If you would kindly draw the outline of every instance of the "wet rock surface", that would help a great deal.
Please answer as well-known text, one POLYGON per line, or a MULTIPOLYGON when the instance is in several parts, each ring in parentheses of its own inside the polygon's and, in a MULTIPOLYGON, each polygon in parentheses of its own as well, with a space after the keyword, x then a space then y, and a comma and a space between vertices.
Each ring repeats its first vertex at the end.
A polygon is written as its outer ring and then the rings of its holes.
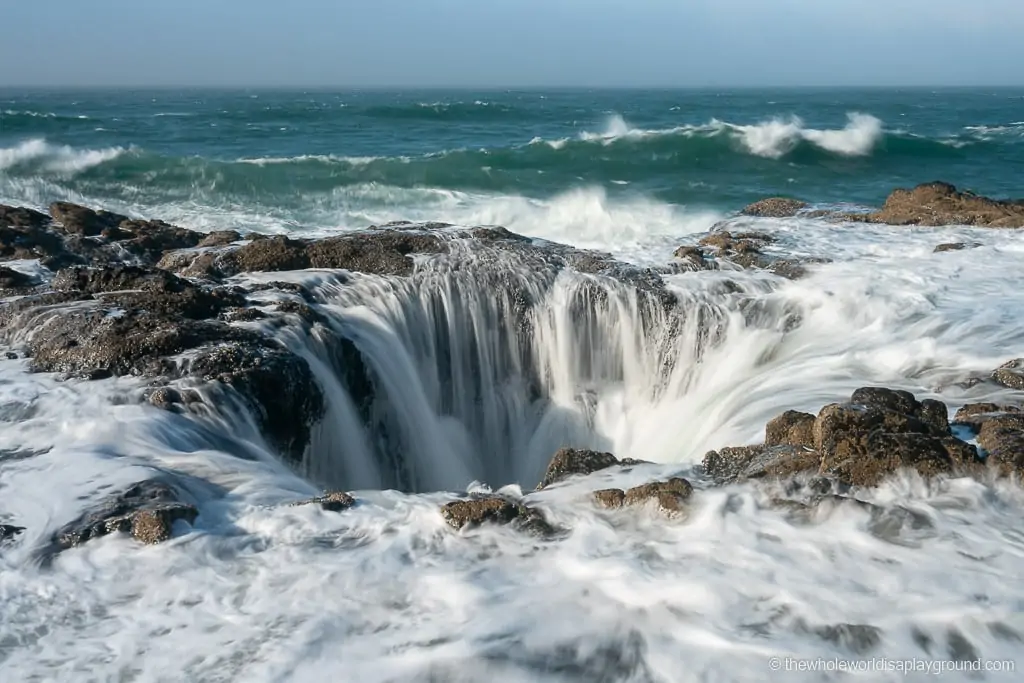
POLYGON ((773 197, 761 200, 748 205, 739 212, 746 216, 782 218, 794 216, 809 205, 805 202, 793 198, 773 197))
POLYGON ((19 535, 25 531, 24 527, 7 524, 0 524, 0 544, 19 535))
MULTIPOLYGON (((722 449, 707 453, 702 464, 704 472, 718 482, 767 478, 783 478, 802 473, 820 476, 847 486, 874 486, 903 468, 913 469, 923 476, 973 474, 982 460, 975 447, 951 435, 946 405, 934 400, 919 401, 909 392, 867 386, 855 391, 848 402, 826 405, 817 416, 789 411, 772 420, 766 429, 765 445, 722 449)), ((995 433, 997 421, 990 429, 995 433)))
POLYGON ((763 252, 764 247, 775 242, 775 238, 767 233, 759 232, 733 232, 726 230, 715 230, 698 241, 697 245, 682 245, 674 253, 676 264, 686 270, 714 270, 720 267, 719 260, 747 269, 760 269, 767 270, 787 279, 800 279, 806 275, 808 266, 826 262, 826 259, 810 258, 784 258, 763 252))
POLYGON ((192 505, 182 501, 177 491, 169 485, 156 481, 145 481, 137 484, 118 494, 111 497, 73 522, 62 528, 54 537, 54 542, 58 549, 72 548, 95 538, 118 532, 130 533, 136 540, 148 544, 160 543, 169 539, 172 535, 174 523, 180 520, 192 524, 198 516, 198 510, 192 505))
POLYGON ((441 513, 446 522, 457 530, 470 529, 487 524, 503 526, 509 525, 519 530, 544 535, 552 534, 555 530, 547 521, 540 511, 513 500, 499 496, 479 496, 464 500, 453 501, 442 506, 441 513))
POLYGON ((356 503, 356 498, 345 492, 330 492, 320 496, 307 500, 292 504, 298 506, 318 505, 324 510, 334 512, 339 512, 353 507, 356 503))
POLYGON ((957 225, 998 228, 1024 228, 1024 201, 995 199, 960 190, 947 182, 935 181, 921 184, 911 189, 896 189, 891 192, 879 210, 866 212, 822 212, 820 216, 828 220, 873 223, 893 225, 914 225, 934 227, 957 225))
POLYGON ((593 496, 596 503, 604 508, 615 508, 631 506, 640 506, 652 502, 656 502, 660 510, 669 514, 675 514, 684 511, 686 504, 693 494, 693 488, 688 480, 681 478, 673 478, 666 481, 653 482, 631 488, 625 491, 618 489, 607 489, 594 492, 593 496))
POLYGON ((586 475, 618 465, 620 461, 613 454, 582 449, 563 448, 556 453, 550 462, 538 489, 542 489, 577 475, 586 475))

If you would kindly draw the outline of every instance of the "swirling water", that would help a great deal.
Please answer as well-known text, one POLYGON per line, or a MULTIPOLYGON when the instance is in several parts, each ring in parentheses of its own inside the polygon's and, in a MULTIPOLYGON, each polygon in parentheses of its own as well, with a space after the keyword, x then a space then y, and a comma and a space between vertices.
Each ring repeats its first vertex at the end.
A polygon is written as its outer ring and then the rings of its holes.
MULTIPOLYGON (((767 420, 786 409, 814 410, 868 383, 900 387, 956 405, 979 399, 1014 399, 1012 392, 952 388, 958 380, 1021 355, 1024 277, 1017 265, 1024 247, 1015 231, 834 225, 810 219, 729 219, 735 226, 772 232, 779 253, 832 259, 795 283, 761 272, 689 273, 664 277, 686 315, 679 320, 615 282, 544 270, 512 258, 500 270, 534 301, 527 329, 511 325, 514 302, 458 269, 431 262, 411 283, 358 275, 344 288, 322 273, 297 273, 317 291, 319 309, 362 350, 383 386, 378 414, 403 471, 381 465, 380 434, 364 424, 317 341, 285 327, 284 341, 308 357, 330 407, 302 471, 292 471, 263 443, 246 413, 228 406, 202 423, 137 403, 143 383, 127 377, 83 383, 27 373, 25 360, 0 360, 0 515, 28 530, 0 553, 0 671, 13 680, 320 680, 324 675, 352 681, 715 681, 772 679, 771 658, 948 658, 969 646, 984 660, 1024 660, 1022 492, 1013 485, 899 479, 863 496, 891 510, 910 510, 926 522, 883 533, 871 512, 840 505, 801 525, 766 504, 772 493, 748 486, 709 489, 694 467, 707 449, 758 441, 767 420), (528 496, 572 534, 550 542, 491 527, 457 535, 444 525, 436 506, 468 487, 532 487, 554 448, 564 444, 598 447, 656 463, 528 496), (35 550, 60 526, 107 493, 156 472, 178 475, 202 512, 195 526, 161 547, 140 547, 118 536, 95 541, 41 568, 35 550), (665 521, 655 513, 601 513, 585 500, 590 487, 624 486, 674 474, 690 477, 700 489, 688 520, 665 521), (326 484, 355 490, 362 504, 343 515, 283 506, 326 484), (843 624, 872 625, 882 635, 869 651, 832 628, 843 624), (935 243, 979 241, 978 249, 933 255, 935 243)), ((752 199, 785 192, 818 203, 879 203, 892 187, 940 178, 993 195, 1024 194, 1024 92, 1011 90, 739 92, 0 92, 0 202, 41 206, 60 198, 200 228, 320 235, 398 219, 501 225, 528 236, 606 251, 643 264, 666 264, 673 250, 752 199)), ((868 680, 923 680, 932 676, 875 672, 868 680)), ((779 673, 792 680, 832 680, 831 673, 779 673)))

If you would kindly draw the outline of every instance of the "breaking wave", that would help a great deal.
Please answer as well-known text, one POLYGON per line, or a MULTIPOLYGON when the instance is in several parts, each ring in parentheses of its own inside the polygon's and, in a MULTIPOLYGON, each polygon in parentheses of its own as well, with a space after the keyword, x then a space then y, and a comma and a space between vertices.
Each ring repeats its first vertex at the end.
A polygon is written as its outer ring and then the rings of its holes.
POLYGON ((28 140, 12 148, 0 148, 0 171, 10 173, 29 171, 53 173, 59 176, 73 175, 87 169, 95 167, 117 158, 127 151, 122 147, 114 147, 103 149, 76 149, 70 146, 54 145, 41 138, 28 140))

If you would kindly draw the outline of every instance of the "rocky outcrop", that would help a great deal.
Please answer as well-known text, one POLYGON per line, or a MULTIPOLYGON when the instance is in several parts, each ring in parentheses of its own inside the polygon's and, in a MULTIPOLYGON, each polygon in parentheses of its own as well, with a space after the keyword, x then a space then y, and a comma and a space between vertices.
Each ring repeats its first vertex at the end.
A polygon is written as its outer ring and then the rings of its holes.
POLYGON ((828 220, 875 223, 902 226, 916 225, 933 227, 957 225, 998 228, 1024 228, 1024 200, 997 200, 958 189, 949 183, 937 181, 919 185, 911 189, 896 189, 891 192, 881 209, 862 213, 840 212, 825 212, 821 215, 828 220))
POLYGON ((719 268, 718 259, 749 269, 765 269, 788 279, 799 279, 806 275, 808 265, 827 262, 825 260, 808 258, 798 259, 782 258, 767 254, 763 251, 764 247, 774 242, 775 238, 765 233, 757 232, 745 232, 733 233, 727 230, 716 230, 699 240, 697 245, 683 245, 673 253, 678 263, 688 270, 711 270, 719 268))
POLYGON ((991 378, 994 382, 1002 386, 1019 391, 1024 390, 1024 359, 1016 359, 1008 362, 993 371, 991 378))
POLYGON ((509 525, 518 530, 545 535, 549 535, 555 532, 554 528, 548 523, 541 512, 516 501, 500 496, 479 496, 468 499, 449 502, 441 508, 441 513, 447 523, 455 529, 471 529, 485 524, 502 525, 509 525))
POLYGON ((910 468, 927 477, 943 474, 973 473, 980 461, 975 447, 951 435, 946 405, 934 400, 919 401, 909 392, 880 388, 863 388, 856 391, 848 402, 826 405, 816 417, 790 411, 769 423, 765 445, 723 449, 708 453, 703 462, 704 471, 719 482, 770 477, 787 477, 800 473, 816 475, 854 486, 874 486, 900 469, 910 468))
POLYGON ((758 217, 771 217, 778 218, 791 217, 808 207, 807 203, 796 199, 780 197, 773 197, 757 201, 745 207, 739 212, 743 215, 758 217))
POLYGON ((1018 406, 983 403, 965 405, 954 416, 953 424, 968 429, 975 437, 987 464, 1001 475, 1024 475, 1024 409, 1018 406))
POLYGON ((125 491, 109 498, 99 505, 57 532, 54 541, 58 549, 71 548, 98 537, 117 532, 129 533, 138 541, 148 544, 160 543, 171 538, 174 523, 182 520, 192 525, 199 513, 193 505, 182 502, 177 491, 166 484, 155 481, 147 481, 136 484, 125 491))
POLYGON ((338 512, 346 510, 352 507, 356 504, 356 498, 345 492, 329 492, 322 496, 317 497, 307 500, 292 504, 298 506, 318 505, 324 510, 334 512, 338 512))
POLYGON ((618 489, 607 489, 594 492, 593 497, 598 505, 607 508, 614 508, 640 506, 652 502, 656 502, 660 510, 668 514, 677 514, 682 512, 693 493, 693 487, 687 480, 680 478, 673 478, 667 481, 654 482, 631 488, 625 491, 618 489))
POLYGON ((583 476, 602 470, 617 466, 627 467, 643 463, 643 461, 628 458, 620 460, 610 453, 600 452, 584 449, 563 448, 556 452, 549 464, 542 481, 536 486, 539 490, 565 480, 573 476, 583 476))
POLYGON ((969 225, 988 227, 1015 228, 1024 227, 1024 202, 996 200, 969 192, 961 192, 953 185, 942 182, 931 182, 909 189, 898 189, 893 191, 886 200, 881 210, 867 215, 866 221, 896 225, 920 225, 924 226, 969 225))
POLYGON ((766 433, 765 446, 778 446, 783 445, 812 448, 814 444, 814 430, 815 416, 810 414, 796 411, 788 411, 775 418, 766 425, 766 433))

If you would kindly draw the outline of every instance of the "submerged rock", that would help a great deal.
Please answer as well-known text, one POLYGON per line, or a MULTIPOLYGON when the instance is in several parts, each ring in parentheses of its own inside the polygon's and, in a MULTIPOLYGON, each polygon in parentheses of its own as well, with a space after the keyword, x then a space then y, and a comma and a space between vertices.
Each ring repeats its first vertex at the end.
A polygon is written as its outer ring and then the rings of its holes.
POLYGON ((77 546, 89 540, 115 532, 127 532, 141 542, 148 544, 160 543, 171 538, 174 523, 180 519, 192 525, 198 515, 198 510, 192 505, 181 501, 176 490, 166 484, 155 481, 139 482, 122 493, 111 497, 78 519, 58 531, 54 540, 59 549, 65 549, 77 546))
POLYGON ((0 544, 19 535, 25 531, 24 527, 5 524, 0 524, 0 544))
POLYGON ((484 524, 511 525, 522 530, 547 535, 555 531, 548 523, 541 512, 515 501, 499 496, 481 496, 465 500, 452 501, 442 506, 441 513, 447 523, 456 529, 473 528, 484 524))
POLYGON ((338 512, 351 508, 356 504, 356 498, 345 492, 336 491, 308 500, 292 504, 295 506, 318 505, 323 509, 327 511, 338 512))
POLYGON ((970 243, 959 242, 955 243, 943 243, 938 245, 934 248, 933 253, 940 253, 950 251, 955 251, 976 248, 982 246, 980 243, 970 243))
POLYGON ((1017 390, 1024 391, 1024 359, 1016 359, 1006 363, 995 370, 992 374, 992 380, 998 384, 1008 388, 1017 390))

